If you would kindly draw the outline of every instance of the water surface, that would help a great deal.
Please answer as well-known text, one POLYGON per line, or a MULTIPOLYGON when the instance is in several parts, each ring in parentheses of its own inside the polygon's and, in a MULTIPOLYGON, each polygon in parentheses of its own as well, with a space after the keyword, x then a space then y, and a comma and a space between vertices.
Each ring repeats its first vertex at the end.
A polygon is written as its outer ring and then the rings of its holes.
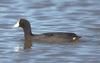
POLYGON ((98 0, 0 0, 0 63, 100 63, 100 1, 98 0), (81 36, 83 36, 82 37, 78 43, 74 44, 69 43, 71 44, 66 43, 62 44, 39 43, 33 42, 33 45, 31 50, 18 50, 18 49, 23 47, 23 33, 22 29, 16 28, 18 29, 14 29, 12 26, 16 23, 16 21, 21 18, 25 18, 31 22, 32 28, 32 32, 35 33, 40 34, 38 33, 53 32, 73 32, 81 36))

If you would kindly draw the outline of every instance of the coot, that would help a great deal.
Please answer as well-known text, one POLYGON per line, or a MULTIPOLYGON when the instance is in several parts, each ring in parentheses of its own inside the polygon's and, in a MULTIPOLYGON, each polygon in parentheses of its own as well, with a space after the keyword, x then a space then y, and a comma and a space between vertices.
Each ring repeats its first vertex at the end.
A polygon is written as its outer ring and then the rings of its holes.
POLYGON ((31 48, 32 44, 32 41, 47 42, 73 42, 79 40, 79 38, 82 38, 74 33, 58 32, 52 32, 40 34, 32 34, 31 29, 30 22, 28 20, 24 19, 21 19, 18 21, 17 22, 14 26, 15 27, 19 27, 23 28, 25 40, 24 47, 24 49, 31 48))

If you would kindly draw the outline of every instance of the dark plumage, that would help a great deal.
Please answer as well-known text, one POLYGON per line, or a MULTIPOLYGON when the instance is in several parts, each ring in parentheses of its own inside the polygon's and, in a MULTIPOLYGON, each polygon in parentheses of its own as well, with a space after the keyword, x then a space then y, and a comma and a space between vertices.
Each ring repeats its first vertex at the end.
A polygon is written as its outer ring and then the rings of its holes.
POLYGON ((15 27, 19 27, 23 28, 24 32, 25 41, 24 45, 24 49, 29 48, 31 48, 32 44, 32 41, 47 42, 71 42, 79 40, 80 36, 76 35, 75 33, 71 33, 59 32, 52 32, 40 34, 32 34, 31 29, 31 27, 29 21, 28 21, 25 19, 21 19, 13 26, 15 27))

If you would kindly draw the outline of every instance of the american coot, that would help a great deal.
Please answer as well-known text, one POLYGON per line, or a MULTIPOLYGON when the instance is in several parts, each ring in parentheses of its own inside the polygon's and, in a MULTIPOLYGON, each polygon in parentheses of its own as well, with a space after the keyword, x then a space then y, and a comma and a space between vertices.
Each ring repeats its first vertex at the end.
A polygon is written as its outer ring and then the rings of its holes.
POLYGON ((32 44, 32 41, 47 42, 73 42, 79 40, 80 36, 76 35, 75 33, 71 33, 59 32, 54 32, 39 34, 32 34, 31 29, 31 27, 29 21, 25 19, 21 19, 18 21, 17 22, 14 26, 15 27, 19 27, 23 28, 25 40, 24 47, 24 49, 31 48, 32 44))

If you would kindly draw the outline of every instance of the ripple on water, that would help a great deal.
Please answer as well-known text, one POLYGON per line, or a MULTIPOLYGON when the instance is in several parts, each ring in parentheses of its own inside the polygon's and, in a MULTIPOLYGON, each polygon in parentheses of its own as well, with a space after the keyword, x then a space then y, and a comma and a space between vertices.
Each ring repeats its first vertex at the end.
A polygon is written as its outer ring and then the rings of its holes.
POLYGON ((100 63, 100 25, 99 12, 100 8, 99 7, 100 3, 99 0, 9 0, 11 1, 4 0, 0 0, 0 9, 1 7, 0 14, 0 55, 0 63, 41 63, 82 63, 100 63), (20 51, 20 48, 23 48, 24 41, 23 32, 22 30, 12 28, 12 25, 20 18, 25 18, 29 20, 31 22, 32 28, 33 33, 55 32, 57 31, 58 33, 59 31, 66 32, 74 32, 83 37, 80 40, 80 41, 73 45, 73 44, 66 43, 68 44, 55 44, 39 43, 33 42, 33 44, 32 49, 28 50, 29 51, 21 49, 20 51))

